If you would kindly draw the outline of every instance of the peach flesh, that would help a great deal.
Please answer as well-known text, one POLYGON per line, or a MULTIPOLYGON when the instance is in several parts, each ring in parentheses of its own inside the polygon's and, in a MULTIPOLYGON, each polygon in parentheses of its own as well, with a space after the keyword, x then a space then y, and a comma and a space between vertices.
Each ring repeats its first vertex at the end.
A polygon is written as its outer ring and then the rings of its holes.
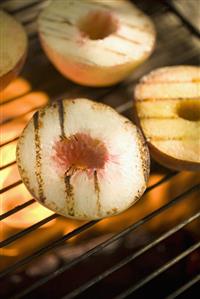
POLYGON ((118 28, 118 21, 116 17, 111 14, 110 12, 98 11, 99 10, 90 12, 79 21, 78 26, 78 27, 81 32, 82 36, 85 36, 92 40, 94 40, 103 39, 112 34, 116 32, 118 28))
POLYGON ((72 174, 76 170, 91 170, 93 171, 104 168, 106 163, 108 160, 108 152, 103 142, 97 139, 90 137, 90 135, 83 133, 77 133, 68 138, 64 137, 59 141, 57 141, 54 147, 55 153, 53 158, 56 162, 57 166, 61 169, 63 174, 72 174))

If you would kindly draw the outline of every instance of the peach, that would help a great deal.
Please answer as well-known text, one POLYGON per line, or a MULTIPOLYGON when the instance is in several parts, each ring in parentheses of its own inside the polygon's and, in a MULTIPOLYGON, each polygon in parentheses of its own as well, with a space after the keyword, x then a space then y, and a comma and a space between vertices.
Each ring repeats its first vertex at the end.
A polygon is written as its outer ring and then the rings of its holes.
POLYGON ((1 45, 0 50, 0 90, 4 89, 19 73, 25 61, 27 49, 27 36, 21 24, 17 21, 11 16, 4 11, 0 10, 0 29, 1 27, 0 42, 1 45))
POLYGON ((21 176, 28 189, 37 200, 46 207, 64 216, 82 220, 91 219, 97 219, 117 214, 125 210, 137 201, 146 189, 149 172, 149 153, 140 130, 132 123, 108 106, 85 99, 78 99, 74 100, 63 100, 46 107, 37 112, 24 130, 19 140, 17 148, 17 162, 21 176))
POLYGON ((42 46, 46 54, 57 69, 65 76, 75 82, 83 85, 94 86, 108 86, 116 83, 122 80, 126 77, 138 66, 148 58, 154 48, 155 40, 155 31, 154 26, 150 18, 143 13, 132 4, 125 0, 115 0, 109 1, 105 0, 85 1, 80 0, 72 1, 57 0, 51 2, 49 6, 44 9, 39 18, 39 34, 42 46))
POLYGON ((165 166, 177 170, 200 170, 200 67, 196 66, 172 66, 170 67, 165 67, 153 71, 149 74, 141 79, 135 89, 134 98, 134 108, 138 123, 142 129, 148 143, 152 157, 165 166))

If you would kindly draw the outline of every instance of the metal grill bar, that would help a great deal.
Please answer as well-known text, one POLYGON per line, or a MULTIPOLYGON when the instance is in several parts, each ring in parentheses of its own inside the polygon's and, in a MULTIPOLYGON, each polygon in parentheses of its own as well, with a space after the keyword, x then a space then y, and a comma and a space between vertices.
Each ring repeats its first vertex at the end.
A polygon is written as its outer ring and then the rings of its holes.
POLYGON ((200 185, 196 185, 188 190, 182 194, 176 197, 171 201, 165 205, 153 212, 149 214, 140 220, 130 226, 121 232, 115 235, 106 241, 98 245, 84 254, 77 258, 71 262, 66 264, 56 271, 39 280, 28 288, 21 292, 17 298, 21 297, 29 293, 40 286, 44 284, 50 280, 56 277, 65 271, 70 268, 94 254, 101 250, 105 247, 117 240, 128 234, 130 232, 135 230, 155 217, 169 208, 183 199, 189 194, 199 189, 200 185))
POLYGON ((32 90, 30 90, 28 91, 16 96, 14 96, 6 100, 1 103, 0 102, 0 106, 2 106, 18 99, 27 95, 32 92, 34 91, 32 90))
POLYGON ((175 15, 179 17, 182 22, 191 32, 191 33, 195 35, 199 38, 200 38, 200 31, 191 24, 193 23, 190 23, 186 17, 181 13, 179 11, 173 3, 172 1, 166 0, 164 2, 164 3, 174 14, 175 12, 175 15))
MULTIPOLYGON (((20 137, 16 137, 6 142, 1 144, 0 147, 2 147, 9 144, 10 143, 11 143, 18 140, 19 138, 20 137)), ((1 167, 1 171, 3 169, 6 167, 4 166, 3 167, 2 169, 1 167)), ((16 161, 12 162, 10 163, 15 163, 16 161)), ((9 164, 8 166, 6 166, 7 167, 10 166, 9 164)))
POLYGON ((163 241, 173 234, 181 229, 185 226, 193 221, 199 217, 200 217, 200 212, 199 212, 185 220, 175 227, 163 234, 158 238, 136 252, 130 255, 116 264, 99 275, 95 277, 80 287, 75 290, 64 297, 62 298, 65 299, 69 299, 74 297, 78 295, 86 290, 92 286, 108 276, 114 272, 118 270, 127 264, 143 254, 157 245, 161 242, 163 241))
POLYGON ((0 216, 0 221, 5 219, 15 213, 21 210, 34 203, 36 202, 34 201, 36 200, 32 199, 28 201, 20 205, 19 205, 12 209, 6 212, 1 215, 0 216))
POLYGON ((132 287, 127 290, 115 298, 116 299, 121 299, 126 298, 126 297, 134 292, 161 274, 180 261, 196 250, 200 247, 200 242, 197 242, 197 243, 193 245, 171 260, 153 272, 145 278, 141 280, 136 284, 132 287))
POLYGON ((0 243, 0 248, 10 245, 13 242, 29 233, 33 231, 47 223, 59 217, 60 217, 60 215, 54 214, 52 215, 51 215, 34 224, 27 228, 6 239, 1 242, 0 243))
POLYGON ((164 299, 172 299, 176 298, 190 288, 198 282, 200 281, 200 274, 196 276, 191 280, 182 286, 174 292, 164 299))
MULTIPOLYGON (((13 161, 9 163, 1 167, 0 166, 0 171, 15 164, 16 162, 17 161, 13 161)), ((17 140, 19 138, 14 138, 17 140)), ((15 141, 15 140, 11 140, 14 141, 15 141)))
POLYGON ((12 14, 19 13, 17 12, 22 12, 24 10, 29 9, 41 3, 42 2, 46 2, 44 1, 33 1, 32 3, 28 3, 27 5, 17 8, 13 10, 12 9, 12 14))
POLYGON ((21 184, 22 184, 22 180, 19 180, 15 182, 16 183, 11 184, 8 186, 7 186, 0 190, 0 194, 4 194, 2 193, 6 192, 11 189, 21 184))
POLYGON ((98 222, 100 222, 97 220, 95 221, 91 221, 79 227, 67 234, 51 243, 45 247, 42 248, 31 255, 15 263, 1 272, 0 275, 0 279, 11 272, 15 271, 17 268, 22 266, 31 261, 35 258, 53 249, 64 242, 86 230, 94 225, 98 222))
MULTIPOLYGON (((35 107, 27 111, 26 112, 19 115, 15 117, 11 117, 7 120, 6 120, 1 124, 6 124, 13 120, 17 120, 23 117, 27 114, 35 111, 40 108, 42 107, 35 107)), ((9 143, 12 142, 11 140, 9 143)))
MULTIPOLYGON (((27 228, 12 236, 5 240, 4 240, 0 243, 0 247, 3 247, 8 245, 14 241, 15 241, 21 237, 34 230, 46 223, 52 220, 51 217, 53 216, 50 216, 35 224, 27 228)), ((147 189, 145 193, 149 192, 150 191, 168 180, 174 176, 175 174, 176 176, 176 172, 174 172, 167 175, 156 183, 148 188, 147 189)), ((58 215, 57 216, 58 218, 58 215)))
MULTIPOLYGON (((79 229, 82 227, 86 229, 88 228, 86 222, 86 226, 84 225, 65 235, 59 239, 50 244, 46 247, 44 247, 32 255, 27 257, 12 265, 0 273, 0 278, 15 270, 19 267, 29 262, 36 257, 40 256, 40 255, 45 253, 54 248, 58 245, 74 236, 78 234, 77 231, 79 229)), ((148 188, 147 188, 146 192, 148 192, 155 188, 161 184, 165 182, 174 176, 176 174, 175 172, 170 174, 169 174, 160 180, 160 181, 153 185, 148 188)), ((142 223, 143 223, 141 219, 140 221, 133 225, 133 229, 142 223)), ((129 229, 128 229, 124 231, 124 235, 125 234, 129 232, 129 229)), ((99 221, 94 221, 92 225, 91 226, 97 223, 99 221)), ((123 232, 119 234, 119 239, 121 235, 122 236, 123 236, 123 232)), ((130 227, 130 231, 132 230, 130 227)), ((81 230, 81 231, 82 232, 84 229, 81 230)), ((90 224, 90 223, 91 222, 87 223, 90 224)), ((109 241, 112 242, 112 240, 109 241)))

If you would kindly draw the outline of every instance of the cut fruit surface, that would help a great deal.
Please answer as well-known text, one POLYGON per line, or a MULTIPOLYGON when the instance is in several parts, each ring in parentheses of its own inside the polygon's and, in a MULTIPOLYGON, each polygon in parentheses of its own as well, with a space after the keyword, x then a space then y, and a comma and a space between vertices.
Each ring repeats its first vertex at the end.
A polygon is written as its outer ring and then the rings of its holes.
POLYGON ((25 31, 20 23, 16 21, 13 17, 4 12, 5 11, 0 10, 0 68, 0 90, 4 89, 17 75, 21 69, 24 63, 27 49, 27 37, 25 31))
POLYGON ((103 169, 105 165, 106 161, 108 161, 108 153, 106 148, 103 142, 97 139, 91 138, 89 134, 81 133, 76 134, 72 135, 68 138, 65 137, 63 138, 55 144, 55 160, 58 164, 58 166, 62 167, 64 172, 67 170, 74 171, 79 169, 84 170, 92 170, 103 169))
POLYGON ((130 74, 133 70, 136 67, 149 57, 153 49, 155 42, 155 31, 154 26, 150 18, 140 11, 131 3, 125 0, 115 0, 109 1, 105 0, 85 1, 80 0, 70 1, 57 0, 51 2, 49 6, 44 9, 39 18, 39 32, 42 45, 47 55, 54 65, 63 75, 76 82, 84 85, 95 86, 102 86, 111 85, 120 81, 130 74))
POLYGON ((38 201, 48 208, 65 216, 81 219, 97 219, 120 213, 136 202, 141 196, 146 188, 149 171, 149 158, 148 149, 138 128, 125 118, 108 106, 85 99, 59 101, 37 112, 24 130, 19 140, 17 148, 17 162, 21 176, 28 189, 38 201))
POLYGON ((196 170, 200 170, 200 67, 190 66, 175 66, 171 67, 165 67, 154 71, 141 79, 135 90, 134 99, 134 108, 137 119, 146 137, 150 147, 152 156, 159 162, 164 165, 175 169, 196 170))

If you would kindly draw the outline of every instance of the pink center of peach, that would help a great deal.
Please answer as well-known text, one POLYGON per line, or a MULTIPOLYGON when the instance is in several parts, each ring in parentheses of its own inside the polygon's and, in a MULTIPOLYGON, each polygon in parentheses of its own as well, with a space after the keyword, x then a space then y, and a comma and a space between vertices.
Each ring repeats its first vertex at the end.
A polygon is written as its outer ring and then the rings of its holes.
POLYGON ((55 153, 53 157, 57 164, 65 173, 70 171, 79 170, 96 170, 104 168, 105 164, 108 160, 108 152, 103 142, 97 139, 92 138, 87 134, 81 133, 77 133, 68 138, 64 138, 56 143, 54 147, 55 153))

